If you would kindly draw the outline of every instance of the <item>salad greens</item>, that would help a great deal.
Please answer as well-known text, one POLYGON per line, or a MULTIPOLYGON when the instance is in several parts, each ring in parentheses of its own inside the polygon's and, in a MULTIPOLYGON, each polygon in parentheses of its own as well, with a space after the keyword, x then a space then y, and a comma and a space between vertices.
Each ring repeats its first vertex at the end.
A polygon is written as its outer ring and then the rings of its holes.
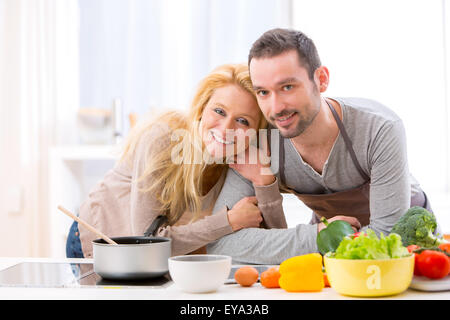
POLYGON ((401 258, 410 255, 409 251, 403 246, 401 238, 398 234, 392 233, 385 237, 382 232, 379 239, 374 230, 368 229, 366 231, 361 233, 358 237, 345 236, 337 248, 334 254, 330 254, 331 257, 342 259, 372 259, 376 260, 380 259, 401 258))

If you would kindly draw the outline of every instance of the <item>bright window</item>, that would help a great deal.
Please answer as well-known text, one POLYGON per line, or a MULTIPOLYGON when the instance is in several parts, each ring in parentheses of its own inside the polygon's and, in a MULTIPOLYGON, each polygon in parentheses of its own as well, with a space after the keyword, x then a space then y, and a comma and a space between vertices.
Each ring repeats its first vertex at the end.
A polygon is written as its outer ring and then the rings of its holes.
POLYGON ((375 99, 392 109, 403 119, 406 128, 410 171, 417 178, 430 199, 433 209, 447 232, 450 228, 450 219, 447 214, 450 208, 449 192, 450 188, 449 134, 448 89, 447 82, 446 57, 450 57, 447 48, 450 33, 445 30, 445 1, 410 0, 368 0, 364 1, 352 0, 318 0, 314 1, 300 0, 293 0, 293 27, 304 32, 313 39, 318 48, 322 63, 329 68, 331 81, 327 94, 331 96, 357 96, 375 99))

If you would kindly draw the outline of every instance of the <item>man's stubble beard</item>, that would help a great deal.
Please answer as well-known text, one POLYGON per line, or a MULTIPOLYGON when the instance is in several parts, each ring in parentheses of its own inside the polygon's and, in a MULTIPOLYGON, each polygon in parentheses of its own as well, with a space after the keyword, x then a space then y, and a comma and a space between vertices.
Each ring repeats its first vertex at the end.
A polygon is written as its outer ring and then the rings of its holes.
POLYGON ((295 128, 292 132, 287 132, 282 129, 279 129, 282 136, 283 137, 288 139, 297 137, 298 136, 302 134, 312 123, 318 114, 320 110, 320 99, 318 103, 318 104, 311 113, 306 115, 306 117, 302 117, 301 113, 297 111, 297 114, 299 118, 295 128))

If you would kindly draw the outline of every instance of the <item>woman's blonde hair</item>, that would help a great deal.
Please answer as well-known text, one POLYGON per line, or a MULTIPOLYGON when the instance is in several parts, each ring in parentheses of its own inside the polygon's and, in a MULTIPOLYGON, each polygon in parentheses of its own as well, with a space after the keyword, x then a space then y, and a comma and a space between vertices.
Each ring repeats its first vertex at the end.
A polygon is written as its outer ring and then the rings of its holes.
MULTIPOLYGON (((141 188, 142 192, 148 192, 160 202, 162 206, 161 210, 167 216, 169 225, 173 225, 187 209, 194 213, 193 220, 197 219, 202 209, 201 201, 204 169, 209 165, 206 161, 198 161, 198 154, 203 152, 203 143, 199 126, 204 109, 216 89, 232 84, 237 85, 251 94, 255 97, 247 65, 243 64, 226 64, 215 69, 200 82, 190 108, 187 114, 177 111, 170 111, 143 123, 138 124, 130 133, 125 145, 122 160, 132 158, 139 141, 144 134, 163 124, 169 128, 168 132, 163 133, 160 138, 170 140, 169 145, 162 148, 156 152, 149 152, 150 156, 146 160, 145 169, 138 181, 145 181, 146 185, 141 188), (185 132, 181 143, 174 137, 174 133, 181 130, 185 132), (182 157, 182 162, 174 162, 172 158, 178 154, 182 157)), ((258 128, 265 128, 267 123, 262 113, 258 128)), ((214 163, 210 165, 217 166, 217 170, 223 170, 227 165, 214 163)), ((157 144, 148 148, 157 148, 157 144)))

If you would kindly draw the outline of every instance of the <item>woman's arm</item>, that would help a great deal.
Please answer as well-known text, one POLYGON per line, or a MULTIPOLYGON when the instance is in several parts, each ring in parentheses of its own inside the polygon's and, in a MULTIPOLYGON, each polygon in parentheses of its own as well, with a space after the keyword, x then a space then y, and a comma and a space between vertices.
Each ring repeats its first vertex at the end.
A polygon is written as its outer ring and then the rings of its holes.
MULTIPOLYGON (((150 223, 161 213, 161 205, 154 196, 140 192, 137 181, 145 167, 145 162, 152 153, 159 151, 168 144, 168 129, 158 126, 142 134, 137 142, 134 150, 129 152, 126 158, 119 161, 114 166, 90 192, 87 198, 80 207, 80 217, 99 230, 110 237, 142 235, 141 229, 145 229, 145 224, 150 223)), ((95 235, 80 225, 80 238, 84 256, 88 258, 92 256, 92 240, 96 239, 95 235)))
POLYGON ((164 226, 159 228, 156 234, 158 236, 167 237, 172 239, 172 255, 184 255, 196 250, 224 236, 233 232, 232 228, 228 220, 227 212, 227 208, 223 207, 215 215, 207 216, 194 222, 188 224, 177 226, 164 226))

